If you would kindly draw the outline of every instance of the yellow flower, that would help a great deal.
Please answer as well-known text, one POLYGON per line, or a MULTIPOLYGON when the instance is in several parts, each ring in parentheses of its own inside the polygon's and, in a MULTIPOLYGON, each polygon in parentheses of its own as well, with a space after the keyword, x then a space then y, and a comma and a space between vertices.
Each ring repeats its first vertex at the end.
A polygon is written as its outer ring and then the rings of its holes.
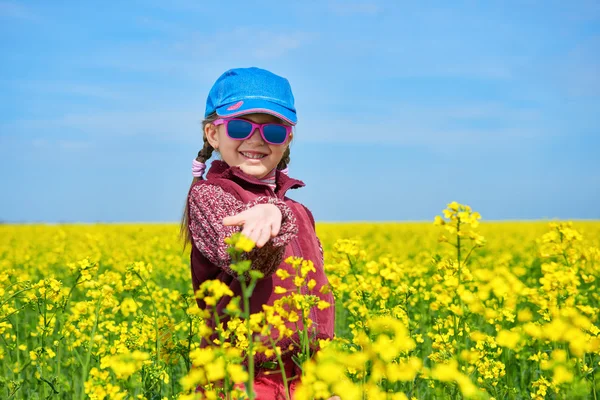
POLYGON ((445 222, 441 216, 435 216, 434 221, 434 225, 436 225, 440 226, 445 224, 445 222))
POLYGON ((243 369, 241 365, 237 364, 229 364, 227 367, 227 372, 234 383, 239 383, 247 381, 248 377, 248 373, 243 369))
POLYGON ((557 385, 561 385, 563 383, 567 383, 572 381, 574 376, 573 375, 570 371, 566 369, 566 367, 562 365, 559 365, 554 368, 553 380, 553 384, 557 385))
POLYGON ((552 350, 551 356, 552 360, 558 363, 562 363, 566 362, 567 358, 567 353, 565 350, 561 349, 557 349, 553 351, 552 350))
POLYGON ((138 308, 137 304, 133 298, 127 297, 121 302, 120 307, 120 312, 126 317, 136 312, 138 308))
POLYGON ((188 374, 181 378, 180 382, 184 389, 185 390, 189 390, 193 388, 197 385, 206 383, 206 374, 203 370, 192 368, 188 373, 188 374))
POLYGON ((312 261, 310 260, 303 260, 300 267, 300 271, 302 276, 306 276, 308 273, 309 272, 316 272, 316 270, 312 261))
POLYGON ((239 240, 235 243, 235 248, 241 250, 245 252, 250 252, 255 246, 255 242, 253 241, 248 237, 244 235, 240 235, 240 236, 239 240))
POLYGON ((431 373, 432 378, 444 382, 454 381, 458 384, 462 394, 466 397, 472 397, 478 392, 476 387, 467 376, 458 371, 458 364, 456 360, 452 359, 448 364, 436 364, 432 370, 431 373))
POLYGON ((205 371, 208 381, 213 382, 219 381, 225 377, 226 370, 225 367, 225 360, 221 357, 206 365, 205 371))
POLYGON ((323 310, 330 307, 332 305, 326 301, 322 300, 320 300, 319 302, 318 300, 317 306, 319 310, 323 310))
POLYGON ((391 382, 404 381, 412 381, 416 377, 417 373, 421 370, 422 366, 422 360, 416 357, 412 357, 406 362, 402 362, 397 364, 392 362, 386 364, 386 376, 391 382))
POLYGON ((533 315, 529 308, 525 308, 525 309, 520 310, 517 315, 517 320, 520 322, 527 322, 532 320, 533 319, 533 315))
POLYGON ((517 332, 509 331, 505 330, 501 330, 498 334, 496 340, 499 345, 515 350, 520 339, 520 334, 517 332))
POLYGON ((452 381, 461 373, 457 369, 458 363, 454 360, 450 360, 449 364, 436 364, 432 370, 431 375, 434 379, 445 382, 452 381))
POLYGON ((112 356, 106 356, 101 359, 101 368, 103 369, 109 367, 114 371, 116 378, 126 380, 133 374, 141 369, 144 362, 150 358, 149 354, 135 350, 129 354, 129 352, 112 356))
POLYGON ((276 286, 274 290, 274 293, 277 294, 282 294, 287 293, 287 289, 284 288, 280 286, 276 286))
POLYGON ((203 300, 207 306, 214 306, 216 305, 216 301, 215 297, 211 296, 205 296, 204 295, 203 300))
POLYGON ((291 322, 295 322, 299 321, 299 317, 297 312, 291 311, 288 316, 288 320, 291 322))
POLYGON ((190 358, 195 366, 202 366, 207 364, 215 358, 214 350, 211 348, 200 348, 193 350, 190 354, 190 358))
POLYGON ((284 269, 278 269, 275 273, 279 278, 283 280, 287 279, 290 275, 288 271, 284 269))

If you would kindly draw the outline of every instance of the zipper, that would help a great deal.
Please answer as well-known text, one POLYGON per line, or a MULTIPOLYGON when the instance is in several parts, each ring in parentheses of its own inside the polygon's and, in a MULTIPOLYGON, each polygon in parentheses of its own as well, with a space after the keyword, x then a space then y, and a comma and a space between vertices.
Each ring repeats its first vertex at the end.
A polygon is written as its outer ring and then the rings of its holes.
POLYGON ((302 252, 300 246, 298 242, 298 238, 296 237, 294 237, 291 242, 294 253, 294 256, 301 257, 303 257, 302 252))

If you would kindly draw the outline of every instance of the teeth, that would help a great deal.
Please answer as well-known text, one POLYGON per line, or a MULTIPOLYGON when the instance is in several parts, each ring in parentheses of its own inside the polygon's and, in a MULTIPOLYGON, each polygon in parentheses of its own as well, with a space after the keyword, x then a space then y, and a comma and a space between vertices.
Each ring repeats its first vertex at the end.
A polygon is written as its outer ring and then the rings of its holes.
POLYGON ((256 159, 260 159, 266 156, 263 154, 258 154, 243 152, 241 152, 241 154, 248 158, 256 159))

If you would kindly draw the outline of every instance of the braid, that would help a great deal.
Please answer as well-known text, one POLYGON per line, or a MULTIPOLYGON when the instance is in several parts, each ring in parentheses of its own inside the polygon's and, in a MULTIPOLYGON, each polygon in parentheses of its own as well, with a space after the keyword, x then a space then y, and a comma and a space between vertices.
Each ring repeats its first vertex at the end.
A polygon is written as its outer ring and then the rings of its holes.
POLYGON ((288 145, 277 167, 278 170, 282 170, 286 168, 290 161, 290 149, 289 145, 288 145))
MULTIPOLYGON (((203 147, 198 153, 196 161, 203 163, 210 159, 214 150, 215 150, 210 144, 204 132, 206 125, 215 121, 219 117, 215 112, 204 119, 202 122, 203 142, 204 142, 203 147)), ((188 219, 189 208, 187 200, 186 201, 182 216, 180 227, 180 237, 183 241, 183 249, 184 251, 188 243, 192 243, 192 237, 188 226, 189 218, 188 219)), ((203 179, 200 177, 194 177, 191 184, 192 187, 197 181, 203 179)))
POLYGON ((203 148, 199 151, 196 159, 197 161, 205 163, 211 157, 214 150, 214 149, 210 144, 207 139, 205 135, 204 134, 203 141, 204 139, 204 144, 203 148))
POLYGON ((207 139, 206 135, 204 133, 204 129, 206 125, 215 121, 219 117, 215 112, 207 117, 202 122, 203 140, 204 144, 202 149, 198 153, 196 160, 205 163, 212 155, 214 148, 210 144, 207 139))

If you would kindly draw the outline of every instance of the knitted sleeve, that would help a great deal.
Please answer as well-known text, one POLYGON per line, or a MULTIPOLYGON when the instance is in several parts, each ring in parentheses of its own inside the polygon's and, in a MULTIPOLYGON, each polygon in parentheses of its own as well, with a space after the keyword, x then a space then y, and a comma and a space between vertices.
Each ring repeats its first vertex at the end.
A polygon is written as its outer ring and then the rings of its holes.
POLYGON ((255 247, 250 253, 245 253, 244 258, 252 261, 252 268, 260 271, 266 276, 273 274, 281 262, 287 245, 298 233, 296 219, 291 209, 281 199, 265 196, 259 197, 248 203, 244 203, 235 198, 232 194, 226 192, 221 187, 209 184, 198 184, 191 189, 188 198, 189 220, 189 227, 192 239, 197 248, 210 262, 219 267, 231 275, 237 277, 237 273, 230 269, 231 258, 227 251, 227 245, 223 240, 236 232, 241 232, 242 226, 224 226, 222 222, 223 218, 235 215, 259 204, 273 204, 278 207, 282 215, 282 221, 280 230, 277 236, 271 239, 261 248, 255 247))

